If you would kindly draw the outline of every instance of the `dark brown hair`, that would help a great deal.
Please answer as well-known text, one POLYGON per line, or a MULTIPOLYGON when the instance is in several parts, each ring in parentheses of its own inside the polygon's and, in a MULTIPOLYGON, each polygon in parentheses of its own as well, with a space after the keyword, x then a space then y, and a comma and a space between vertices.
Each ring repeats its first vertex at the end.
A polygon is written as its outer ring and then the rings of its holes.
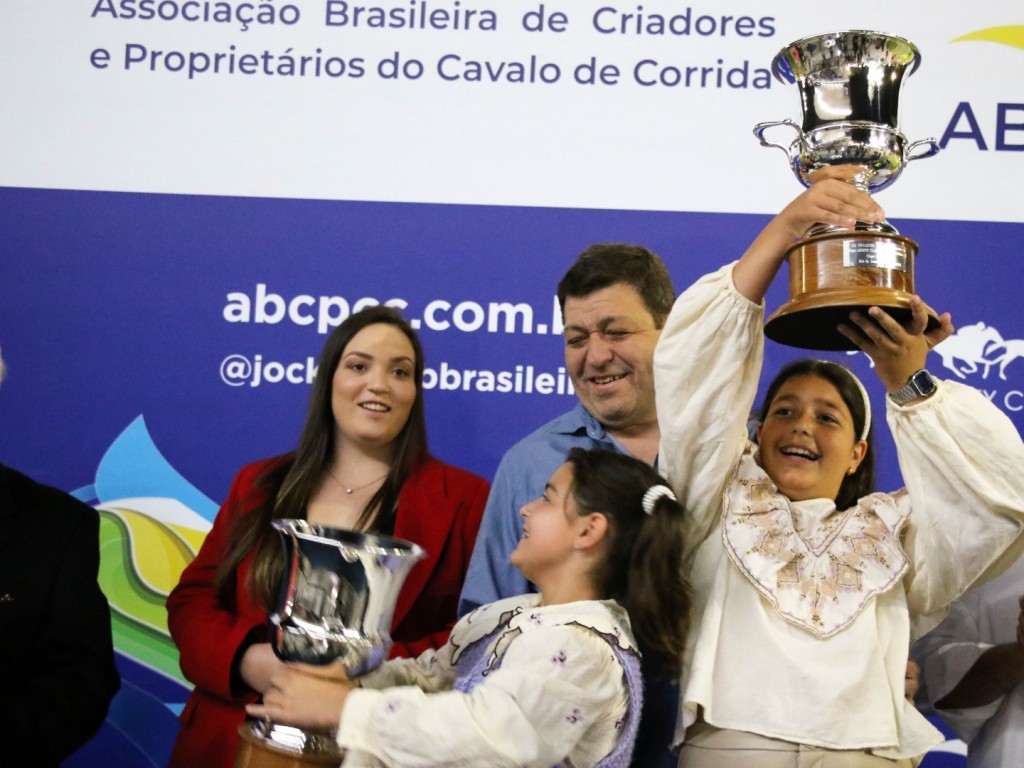
POLYGON ((671 277, 661 259, 651 251, 641 246, 624 243, 599 243, 591 246, 581 253, 559 283, 557 293, 560 308, 564 319, 566 298, 581 298, 617 284, 629 285, 635 290, 653 319, 656 328, 662 328, 675 300, 675 292, 671 277))
POLYGON ((602 513, 609 521, 610 543, 605 559, 592 576, 603 597, 617 599, 627 609, 635 635, 642 645, 662 659, 677 674, 682 664, 691 607, 691 592, 684 574, 683 509, 673 498, 663 496, 653 504, 650 515, 642 507, 643 495, 654 486, 667 486, 667 482, 649 465, 632 457, 608 451, 573 448, 566 457, 573 470, 572 492, 579 514, 602 513))
POLYGON ((255 511, 239 516, 230 537, 230 551, 218 568, 214 583, 218 597, 225 606, 232 604, 236 570, 250 552, 256 552, 249 574, 249 587, 255 601, 271 609, 276 598, 282 563, 282 553, 277 537, 271 533, 270 521, 279 518, 305 519, 309 503, 335 455, 335 421, 332 408, 332 380, 345 349, 356 334, 371 325, 384 324, 395 327, 406 336, 414 350, 414 378, 416 393, 408 420, 396 438, 390 470, 382 485, 366 504, 355 527, 362 529, 387 532, 393 529, 395 510, 402 485, 416 463, 427 454, 427 443, 423 389, 424 356, 417 334, 396 309, 376 305, 352 314, 334 330, 325 343, 312 389, 304 426, 296 449, 289 457, 269 468, 257 481, 257 486, 266 492, 267 500, 255 511))

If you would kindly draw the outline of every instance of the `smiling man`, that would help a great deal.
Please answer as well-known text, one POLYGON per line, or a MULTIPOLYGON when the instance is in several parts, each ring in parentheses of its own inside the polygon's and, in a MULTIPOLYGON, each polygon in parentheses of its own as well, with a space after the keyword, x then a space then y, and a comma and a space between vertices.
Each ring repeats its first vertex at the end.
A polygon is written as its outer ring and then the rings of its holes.
MULTIPOLYGON (((608 243, 593 245, 580 255, 558 285, 558 297, 563 317, 566 367, 579 401, 576 407, 522 439, 505 454, 495 475, 460 600, 460 615, 486 603, 536 590, 509 562, 522 534, 521 507, 541 496, 547 481, 573 447, 608 449, 655 464, 660 436, 655 408, 652 353, 676 295, 665 264, 652 252, 634 244, 608 243)), ((651 685, 659 670, 645 670, 647 696, 633 764, 639 766, 676 765, 667 748, 674 726, 675 704, 665 679, 651 685)))
POLYGON ((658 450, 659 434, 653 388, 653 351, 675 296, 672 281, 662 261, 652 252, 634 244, 608 243, 593 245, 580 255, 558 285, 558 298, 563 316, 566 367, 579 401, 576 407, 522 439, 505 454, 495 476, 460 601, 460 615, 489 602, 535 590, 508 561, 522 534, 521 506, 539 497, 549 476, 563 463, 571 447, 598 448, 629 454, 654 465, 658 450))

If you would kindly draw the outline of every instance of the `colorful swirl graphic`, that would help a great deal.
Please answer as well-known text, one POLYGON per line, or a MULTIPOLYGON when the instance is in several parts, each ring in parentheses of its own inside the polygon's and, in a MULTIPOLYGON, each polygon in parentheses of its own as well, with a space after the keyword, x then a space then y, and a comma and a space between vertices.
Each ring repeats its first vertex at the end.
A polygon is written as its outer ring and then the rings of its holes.
POLYGON ((120 766, 165 766, 178 729, 177 716, 192 687, 180 672, 177 650, 169 635, 165 602, 185 566, 195 557, 217 511, 217 505, 181 476, 159 452, 148 432, 143 417, 139 416, 115 439, 99 462, 94 485, 76 490, 73 495, 94 505, 99 510, 101 559, 99 581, 111 607, 113 635, 123 686, 112 704, 104 729, 68 765, 99 765, 94 761, 101 753, 118 755, 120 766))

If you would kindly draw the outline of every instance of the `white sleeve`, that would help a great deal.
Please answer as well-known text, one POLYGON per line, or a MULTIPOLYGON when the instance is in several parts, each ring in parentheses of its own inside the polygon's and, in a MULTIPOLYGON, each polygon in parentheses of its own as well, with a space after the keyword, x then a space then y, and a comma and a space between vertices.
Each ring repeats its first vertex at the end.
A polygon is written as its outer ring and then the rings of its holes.
POLYGON ((731 264, 697 281, 677 299, 656 347, 654 362, 656 402, 661 435, 659 461, 691 521, 690 543, 695 546, 706 537, 715 521, 725 487, 746 444, 748 416, 756 394, 763 358, 763 305, 754 304, 734 288, 731 264))
POLYGON ((1024 546, 1024 471, 1024 444, 1011 421, 977 390, 955 382, 941 381, 934 396, 918 404, 900 407, 887 400, 887 419, 898 450, 899 461, 912 509, 903 545, 912 566, 906 578, 908 603, 912 616, 934 615, 967 590, 997 576, 1015 560, 1024 546))
POLYGON ((373 671, 361 677, 358 681, 362 687, 376 689, 407 685, 415 686, 427 692, 445 690, 451 687, 455 676, 455 669, 451 661, 452 647, 447 643, 439 649, 428 649, 415 658, 400 658, 390 659, 373 671))
MULTIPOLYGON (((929 704, 934 708, 935 704, 951 692, 986 651, 995 646, 979 641, 979 633, 976 597, 973 593, 953 603, 949 614, 936 628, 916 644, 913 655, 920 661, 924 686, 929 704)), ((986 705, 965 709, 944 709, 936 711, 958 737, 969 743, 987 721, 997 713, 1005 697, 1000 697, 986 705)))
POLYGON ((589 630, 571 624, 533 630, 511 642, 499 666, 468 694, 452 691, 428 695, 414 687, 353 691, 346 700, 336 741, 348 751, 345 765, 383 765, 399 767, 475 765, 549 768, 565 759, 581 742, 609 735, 608 750, 614 745, 616 721, 625 715, 627 697, 622 670, 609 644, 589 630))

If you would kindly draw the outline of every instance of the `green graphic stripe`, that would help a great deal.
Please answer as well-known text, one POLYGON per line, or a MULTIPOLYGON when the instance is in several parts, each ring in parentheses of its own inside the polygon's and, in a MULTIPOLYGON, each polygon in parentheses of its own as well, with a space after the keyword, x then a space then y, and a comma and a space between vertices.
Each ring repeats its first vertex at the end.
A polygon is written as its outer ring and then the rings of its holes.
POLYGON ((183 675, 179 667, 179 658, 177 650, 170 638, 142 625, 115 611, 112 615, 112 627, 116 649, 139 662, 157 670, 189 688, 192 684, 183 675))
POLYGON ((168 636, 165 602, 167 596, 153 592, 137 577, 131 558, 127 527, 121 517, 101 509, 100 542, 101 557, 99 583, 112 607, 119 612, 168 636))

